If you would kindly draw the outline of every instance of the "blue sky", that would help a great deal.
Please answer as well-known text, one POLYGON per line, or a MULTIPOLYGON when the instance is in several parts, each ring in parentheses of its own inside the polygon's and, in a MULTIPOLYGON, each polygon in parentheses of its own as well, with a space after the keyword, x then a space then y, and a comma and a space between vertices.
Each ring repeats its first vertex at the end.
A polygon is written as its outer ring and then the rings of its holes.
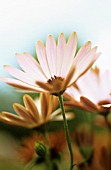
POLYGON ((111 14, 110 10, 111 6, 111 1, 109 0, 104 1, 104 0, 99 1, 95 0, 91 1, 87 0, 60 0, 62 1, 56 0, 16 0, 0 0, 0 66, 1 72, 3 71, 2 64, 8 64, 15 63, 15 53, 17 52, 21 53, 25 51, 29 52, 34 55, 35 51, 35 44, 38 39, 45 41, 48 34, 53 34, 55 37, 59 35, 60 32, 64 32, 67 35, 74 31, 76 31, 78 35, 79 44, 83 44, 86 40, 91 40, 94 45, 98 45, 100 49, 103 54, 99 60, 104 61, 104 67, 106 67, 105 64, 109 66, 109 62, 107 63, 108 58, 110 54, 109 49, 111 42, 111 14), (106 55, 103 53, 107 51, 106 55), (108 52, 107 50, 108 47, 108 52))

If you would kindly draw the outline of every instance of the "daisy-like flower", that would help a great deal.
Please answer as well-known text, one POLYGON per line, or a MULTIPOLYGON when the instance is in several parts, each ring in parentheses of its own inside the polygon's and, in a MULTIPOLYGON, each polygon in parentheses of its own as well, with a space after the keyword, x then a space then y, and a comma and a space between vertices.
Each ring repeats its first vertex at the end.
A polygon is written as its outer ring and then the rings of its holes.
POLYGON ((69 88, 67 90, 65 96, 71 101, 66 102, 66 105, 68 105, 85 109, 86 110, 94 112, 101 112, 105 113, 111 106, 111 77, 109 71, 107 70, 103 72, 102 71, 101 72, 99 68, 95 67, 96 68, 92 68, 76 82, 76 86, 75 84, 69 88))
POLYGON ((111 168, 111 152, 110 148, 109 135, 110 135, 108 131, 104 131, 104 133, 103 131, 101 135, 100 132, 98 135, 97 132, 94 136, 94 152, 92 156, 89 161, 80 163, 79 165, 78 163, 78 169, 81 170, 110 170, 111 168))
MULTIPOLYGON (((24 106, 20 105, 22 104, 15 103, 14 102, 13 107, 17 115, 8 112, 4 112, 0 113, 0 121, 4 122, 8 124, 13 125, 20 126, 28 128, 34 128, 43 124, 49 121, 54 120, 60 120, 62 119, 62 115, 60 115, 61 111, 59 107, 57 110, 58 102, 58 101, 56 97, 54 96, 52 96, 48 93, 42 93, 41 92, 39 100, 38 98, 34 100, 28 95, 26 93, 23 97, 24 106)), ((73 115, 69 113, 66 117, 70 119, 73 118, 73 115)))
MULTIPOLYGON (((37 133, 30 137, 27 137, 22 140, 20 148, 18 149, 18 153, 24 162, 28 163, 30 161, 34 158, 36 154, 35 151, 35 142, 39 141, 40 142, 41 142, 46 146, 48 147, 47 141, 46 140, 42 134, 37 133)), ((50 147, 51 157, 51 162, 53 159, 57 159, 60 153, 63 152, 64 149, 67 149, 65 148, 66 146, 65 133, 62 131, 55 131, 57 132, 52 132, 48 134, 48 139, 50 147)))
POLYGON ((36 92, 48 92, 56 95, 61 94, 65 91, 67 87, 71 86, 74 82, 88 70, 99 56, 101 54, 96 52, 97 51, 97 47, 91 48, 91 43, 90 41, 86 42, 76 54, 77 42, 77 36, 75 32, 70 35, 70 36, 67 42, 65 37, 63 33, 61 33, 58 39, 58 43, 56 45, 56 42, 53 36, 49 35, 46 41, 46 46, 41 42, 39 41, 37 42, 36 49, 38 59, 38 63, 30 54, 26 53, 26 52, 21 55, 20 54, 16 54, 17 60, 19 64, 23 71, 20 70, 16 68, 6 65, 3 67, 16 79, 10 78, 1 78, 4 82, 12 86, 22 90, 36 92))

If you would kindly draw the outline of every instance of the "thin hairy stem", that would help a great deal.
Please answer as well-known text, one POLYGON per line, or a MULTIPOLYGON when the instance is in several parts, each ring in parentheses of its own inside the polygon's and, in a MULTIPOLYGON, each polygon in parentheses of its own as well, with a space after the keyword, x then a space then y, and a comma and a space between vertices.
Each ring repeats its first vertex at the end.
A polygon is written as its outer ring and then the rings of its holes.
POLYGON ((69 134, 69 130, 67 121, 65 113, 64 105, 63 100, 63 96, 62 95, 58 95, 58 97, 60 104, 61 109, 64 122, 64 126, 66 137, 68 147, 70 154, 70 170, 74 169, 73 168, 73 154, 72 150, 71 145, 69 134))

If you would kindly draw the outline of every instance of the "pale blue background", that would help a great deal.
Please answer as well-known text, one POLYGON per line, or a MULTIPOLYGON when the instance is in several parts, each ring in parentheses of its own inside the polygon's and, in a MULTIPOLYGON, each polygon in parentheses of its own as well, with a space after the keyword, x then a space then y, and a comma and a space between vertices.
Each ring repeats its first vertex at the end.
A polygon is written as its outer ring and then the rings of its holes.
MULTIPOLYGON (((111 8, 111 0, 66 0, 0 0, 0 76, 8 76, 8 73, 4 72, 3 65, 6 64, 16 66, 17 64, 15 57, 15 52, 21 53, 25 51, 30 53, 35 56, 35 44, 38 39, 44 42, 48 34, 53 34, 56 38, 60 32, 64 32, 67 37, 74 31, 76 31, 78 35, 78 40, 80 45, 91 39, 93 46, 98 44, 99 49, 102 53, 101 57, 96 64, 103 69, 111 69, 111 8)), ((22 95, 15 92, 15 90, 4 83, 0 82, 0 111, 4 110, 8 111, 12 111, 12 103, 20 101, 21 103, 22 95)))

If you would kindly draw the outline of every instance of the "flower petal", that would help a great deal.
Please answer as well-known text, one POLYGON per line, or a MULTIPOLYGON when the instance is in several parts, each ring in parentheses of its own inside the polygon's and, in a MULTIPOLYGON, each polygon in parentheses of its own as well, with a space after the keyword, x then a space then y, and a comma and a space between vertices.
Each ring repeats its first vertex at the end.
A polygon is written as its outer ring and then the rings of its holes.
POLYGON ((49 116, 49 115, 52 111, 52 95, 49 94, 51 93, 41 93, 40 96, 41 106, 41 110, 42 118, 44 119, 48 118, 46 117, 49 116))
POLYGON ((76 67, 71 67, 71 68, 65 80, 63 85, 65 90, 68 86, 68 85, 70 82, 71 81, 76 69, 74 68, 76 67))
POLYGON ((30 76, 31 76, 35 79, 41 81, 41 80, 45 82, 47 81, 47 80, 41 68, 37 62, 30 54, 26 53, 25 53, 21 55, 17 54, 16 53, 17 60, 21 68, 23 68, 24 71, 30 74, 30 76))
POLYGON ((46 41, 46 49, 47 59, 49 67, 51 74, 51 75, 53 78, 55 74, 56 76, 57 62, 57 52, 56 43, 54 37, 51 35, 49 35, 46 41))
MULTIPOLYGON (((66 112, 66 119, 69 120, 70 120, 74 119, 75 115, 74 114, 70 112, 66 112)), ((53 121, 63 121, 63 116, 62 115, 58 115, 53 119, 51 120, 53 121)))
POLYGON ((87 98, 83 96, 81 96, 80 101, 83 105, 85 109, 93 112, 98 112, 99 109, 98 109, 97 105, 92 102, 87 98))
POLYGON ((2 81, 14 87, 22 90, 26 90, 34 92, 39 92, 42 91, 40 90, 45 91, 40 88, 41 87, 36 87, 29 85, 28 84, 15 79, 9 78, 0 78, 2 81))
POLYGON ((39 87, 40 85, 40 89, 41 87, 44 91, 48 92, 51 92, 53 88, 53 86, 47 83, 44 84, 44 83, 38 81, 36 82, 39 87))
POLYGON ((19 116, 20 117, 25 120, 31 121, 30 120, 32 121, 32 118, 28 111, 25 109, 26 108, 21 105, 17 103, 15 103, 14 102, 13 107, 15 111, 19 116))
POLYGON ((25 107, 26 107, 31 115, 32 119, 36 122, 39 122, 39 113, 37 108, 32 98, 28 95, 24 95, 23 99, 25 107))
POLYGON ((16 122, 21 123, 25 122, 24 121, 21 117, 18 116, 8 112, 2 112, 0 115, 0 119, 1 121, 9 124, 16 125, 15 122, 18 123, 16 122))
POLYGON ((65 37, 63 33, 61 33, 58 39, 57 53, 57 65, 56 76, 63 76, 61 74, 62 64, 64 59, 66 46, 66 41, 65 37))
POLYGON ((36 45, 36 51, 38 59, 42 68, 44 72, 44 73, 49 80, 51 76, 51 75, 48 63, 46 54, 46 50, 43 44, 41 43, 43 42, 38 41, 36 45))
MULTIPOLYGON (((53 112, 50 116, 50 119, 53 121, 63 121, 63 117, 61 113, 61 109, 59 108, 53 112)), ((75 117, 73 113, 69 112, 66 112, 66 119, 69 120, 73 119, 75 117)))
POLYGON ((37 126, 36 124, 32 123, 31 122, 27 120, 25 122, 25 120, 20 118, 20 117, 8 112, 2 112, 0 115, 0 121, 1 121, 8 124, 12 125, 25 127, 28 128, 33 128, 37 126))
POLYGON ((10 74, 16 78, 24 82, 34 86, 34 83, 36 87, 35 81, 37 80, 34 80, 34 79, 30 77, 30 75, 18 69, 11 66, 6 65, 4 66, 5 70, 7 70, 9 74, 10 74))
POLYGON ((77 44, 77 36, 75 32, 73 32, 71 36, 70 36, 66 46, 65 55, 63 61, 61 72, 62 77, 64 78, 67 74, 72 64, 73 59, 75 55, 77 44))
POLYGON ((88 53, 89 51, 90 53, 91 47, 91 42, 89 41, 85 43, 79 50, 75 58, 74 57, 74 61, 75 65, 79 63, 82 57, 87 55, 88 53))
POLYGON ((74 64, 76 68, 74 76, 71 81, 70 84, 70 85, 76 81, 77 81, 78 78, 82 76, 85 72, 88 72, 86 71, 90 68, 100 55, 100 53, 96 53, 97 47, 93 48, 87 55, 83 56, 81 56, 81 60, 79 61, 77 61, 79 62, 75 64, 75 60, 73 63, 74 64))

